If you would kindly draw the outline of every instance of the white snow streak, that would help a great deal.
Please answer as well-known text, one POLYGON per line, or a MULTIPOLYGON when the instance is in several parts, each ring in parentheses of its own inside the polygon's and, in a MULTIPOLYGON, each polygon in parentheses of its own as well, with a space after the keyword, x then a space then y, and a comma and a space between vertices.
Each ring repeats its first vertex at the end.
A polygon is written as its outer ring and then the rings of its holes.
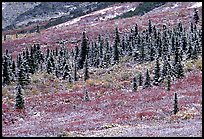
POLYGON ((197 2, 190 7, 187 8, 197 8, 202 6, 202 2, 197 2))
POLYGON ((178 6, 177 2, 172 8, 171 6, 172 9, 178 7, 178 6))

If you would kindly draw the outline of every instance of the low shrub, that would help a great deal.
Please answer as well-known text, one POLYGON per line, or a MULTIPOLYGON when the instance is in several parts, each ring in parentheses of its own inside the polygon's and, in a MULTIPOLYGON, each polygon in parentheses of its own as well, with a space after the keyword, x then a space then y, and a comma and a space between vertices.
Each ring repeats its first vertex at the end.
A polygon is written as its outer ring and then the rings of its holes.
POLYGON ((197 60, 195 64, 196 68, 197 69, 201 71, 202 71, 202 59, 198 59, 200 60, 197 60))

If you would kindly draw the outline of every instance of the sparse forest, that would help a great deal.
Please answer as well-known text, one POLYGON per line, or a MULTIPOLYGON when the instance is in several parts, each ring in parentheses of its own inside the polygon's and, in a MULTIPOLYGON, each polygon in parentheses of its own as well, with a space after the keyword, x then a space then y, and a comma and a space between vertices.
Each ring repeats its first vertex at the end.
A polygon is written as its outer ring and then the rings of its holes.
MULTIPOLYGON (((78 131, 85 132, 88 128, 89 130, 98 129, 102 130, 114 127, 119 127, 118 123, 122 125, 139 125, 137 121, 154 120, 159 123, 161 119, 172 126, 181 119, 192 119, 198 115, 194 114, 199 111, 197 107, 202 106, 202 100, 199 96, 201 84, 202 84, 200 72, 202 73, 202 28, 198 27, 199 17, 195 8, 193 17, 194 21, 190 23, 189 27, 184 27, 181 21, 175 26, 171 26, 163 25, 161 29, 148 20, 148 24, 145 29, 139 29, 137 24, 131 27, 129 32, 121 32, 117 25, 114 29, 113 40, 100 34, 95 39, 91 39, 85 31, 81 32, 80 45, 76 45, 73 49, 68 49, 65 40, 61 40, 54 49, 47 47, 45 50, 40 43, 33 43, 31 47, 27 47, 13 59, 8 49, 2 55, 2 101, 6 100, 8 104, 2 104, 3 115, 2 120, 4 124, 9 126, 16 123, 26 122, 26 119, 32 118, 39 122, 38 129, 34 132, 39 135, 42 131, 40 129, 43 125, 39 119, 52 124, 53 131, 45 129, 44 135, 63 136, 69 136, 68 134, 58 133, 65 131, 78 131), (60 123, 60 119, 66 121, 67 125, 60 123), (115 123, 108 125, 106 123, 115 123), (189 82, 189 86, 185 84, 189 82), (197 109, 189 109, 193 107, 197 109), (61 128, 57 126, 61 124, 61 128)), ((30 135, 33 133, 32 127, 28 127, 30 131, 26 130, 21 134, 30 135)), ((42 33, 38 25, 37 30, 38 34, 42 33)), ((10 134, 8 130, 4 129, 6 134, 10 134)))

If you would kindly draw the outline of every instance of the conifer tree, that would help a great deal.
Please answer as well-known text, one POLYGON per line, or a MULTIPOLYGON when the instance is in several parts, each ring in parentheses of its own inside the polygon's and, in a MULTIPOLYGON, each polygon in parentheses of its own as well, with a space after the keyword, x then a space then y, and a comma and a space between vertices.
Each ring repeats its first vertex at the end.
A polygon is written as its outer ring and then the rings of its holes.
POLYGON ((136 91, 137 91, 137 81, 135 76, 133 79, 133 90, 136 91))
POLYGON ((3 67, 3 71, 2 75, 3 79, 3 85, 7 85, 10 84, 10 83, 12 79, 11 74, 11 70, 9 64, 9 59, 8 54, 4 54, 3 59, 3 64, 2 62, 3 67))
POLYGON ((143 87, 143 89, 150 87, 151 87, 151 81, 148 69, 147 69, 146 73, 146 77, 143 87))
POLYGON ((80 54, 79 59, 79 63, 78 68, 81 69, 83 68, 84 62, 88 52, 87 47, 88 49, 88 44, 85 33, 84 31, 83 34, 81 46, 80 54))
POLYGON ((174 65, 174 73, 176 77, 176 78, 180 78, 184 76, 184 72, 182 62, 181 64, 181 59, 179 51, 178 45, 177 43, 175 51, 174 62, 173 67, 174 65))
POLYGON ((74 81, 78 81, 77 72, 77 64, 75 62, 74 69, 74 81))
POLYGON ((48 59, 47 65, 46 69, 47 67, 47 73, 50 74, 53 72, 52 63, 50 59, 48 59))
POLYGON ((186 54, 186 58, 187 60, 191 58, 193 53, 192 54, 193 50, 193 49, 191 45, 191 42, 189 42, 189 44, 186 54))
POLYGON ((167 77, 167 91, 170 91, 171 83, 171 76, 169 74, 167 77))
POLYGON ((157 58, 155 67, 154 72, 154 80, 153 84, 156 85, 160 84, 159 83, 160 75, 160 69, 159 58, 157 58))
POLYGON ((22 86, 19 84, 18 83, 16 95, 16 97, 15 101, 16 99, 15 106, 17 109, 23 109, 25 107, 24 104, 24 99, 22 91, 22 86))
POLYGON ((195 8, 194 7, 194 11, 193 18, 195 22, 195 24, 197 24, 199 20, 198 10, 195 8))
POLYGON ((176 114, 179 110, 178 106, 178 102, 177 93, 175 93, 174 96, 174 108, 173 113, 176 114))
POLYGON ((152 27, 151 20, 149 20, 148 33, 151 34, 152 32, 152 27))
POLYGON ((89 79, 88 65, 88 61, 86 57, 84 65, 84 80, 85 82, 88 78, 89 79))
POLYGON ((12 63, 12 65, 11 69, 14 77, 16 76, 16 65, 14 60, 12 63))
POLYGON ((116 28, 115 35, 115 39, 113 47, 114 47, 114 52, 113 50, 114 54, 113 52, 114 59, 113 57, 114 63, 114 64, 118 62, 119 62, 119 48, 118 48, 120 44, 120 40, 119 35, 118 28, 116 28))
POLYGON ((72 82, 71 70, 68 64, 65 64, 64 68, 63 72, 64 70, 63 75, 63 80, 68 79, 69 83, 73 83, 72 82))
POLYGON ((138 78, 138 82, 139 84, 137 85, 142 86, 143 84, 143 80, 142 73, 139 73, 138 78))
POLYGON ((28 72, 27 65, 25 61, 23 61, 18 70, 18 82, 23 88, 24 86, 29 84, 31 79, 29 73, 28 72))

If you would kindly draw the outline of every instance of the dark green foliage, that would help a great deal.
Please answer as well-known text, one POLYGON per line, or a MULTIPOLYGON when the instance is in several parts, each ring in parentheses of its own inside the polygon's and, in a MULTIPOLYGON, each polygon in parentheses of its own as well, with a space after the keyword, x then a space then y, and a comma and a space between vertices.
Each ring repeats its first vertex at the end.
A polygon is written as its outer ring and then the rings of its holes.
POLYGON ((10 84, 10 83, 12 79, 12 75, 11 77, 12 72, 10 66, 10 59, 8 53, 7 53, 3 55, 3 59, 2 66, 3 70, 2 74, 3 80, 3 85, 7 85, 10 84))
POLYGON ((50 74, 53 72, 53 65, 50 59, 48 59, 47 66, 47 73, 50 74))
POLYGON ((26 62, 27 61, 23 61, 18 70, 18 82, 23 88, 24 86, 29 84, 31 80, 28 70, 28 66, 26 62))
POLYGON ((175 93, 174 96, 174 108, 173 113, 176 114, 179 110, 178 106, 178 102, 177 93, 175 93))
POLYGON ((74 81, 78 81, 77 72, 77 64, 75 62, 74 69, 74 81))
POLYGON ((171 83, 171 76, 169 74, 167 77, 167 91, 170 91, 171 83))
POLYGON ((149 20, 148 31, 149 34, 153 33, 152 32, 152 27, 151 20, 149 20))
POLYGON ((142 73, 139 73, 138 78, 138 82, 139 84, 137 85, 142 86, 143 84, 143 78, 142 73))
POLYGON ((137 91, 137 81, 135 76, 133 79, 133 90, 136 91, 137 91))
POLYGON ((179 50, 178 43, 176 46, 174 60, 174 65, 173 63, 174 69, 174 73, 176 77, 176 78, 180 78, 184 76, 184 72, 182 63, 181 58, 181 54, 179 50))
POLYGON ((157 58, 155 67, 154 72, 154 80, 153 84, 156 85, 160 84, 159 83, 160 77, 160 68, 159 59, 157 58))
POLYGON ((68 79, 69 83, 72 83, 72 79, 71 72, 70 68, 68 64, 65 64, 63 72, 63 79, 62 77, 63 80, 68 79))
POLYGON ((115 47, 112 49, 114 49, 113 53, 114 59, 113 57, 114 63, 114 64, 118 62, 119 62, 119 48, 118 48, 120 44, 120 40, 119 35, 118 28, 116 28, 115 33, 115 39, 113 47, 115 47))
POLYGON ((196 8, 194 10, 193 20, 194 19, 195 24, 197 24, 199 20, 198 12, 196 8))
POLYGON ((78 68, 81 69, 83 68, 84 62, 86 57, 88 53, 88 49, 87 51, 88 47, 88 43, 86 37, 85 32, 83 32, 83 36, 81 46, 80 54, 79 59, 79 63, 78 68))
POLYGON ((146 77, 143 87, 143 89, 150 87, 151 87, 151 80, 148 69, 147 69, 146 73, 146 77))
POLYGON ((84 67, 84 80, 85 82, 88 78, 89 80, 89 76, 88 65, 88 61, 86 57, 84 67))
POLYGON ((22 92, 22 86, 19 84, 17 87, 16 97, 15 101, 16 99, 15 108, 18 109, 23 109, 24 107, 24 98, 22 92))

